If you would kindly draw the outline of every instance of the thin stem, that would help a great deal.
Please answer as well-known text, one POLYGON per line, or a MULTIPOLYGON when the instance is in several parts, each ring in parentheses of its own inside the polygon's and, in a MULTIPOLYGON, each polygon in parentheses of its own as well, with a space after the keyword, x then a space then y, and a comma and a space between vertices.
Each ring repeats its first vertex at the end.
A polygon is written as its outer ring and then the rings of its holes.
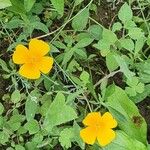
POLYGON ((112 72, 109 74, 105 76, 97 82, 94 86, 94 88, 95 88, 103 82, 104 80, 109 78, 112 77, 119 72, 121 72, 121 70, 117 70, 117 71, 112 72))
POLYGON ((149 25, 148 25, 143 11, 140 3, 139 0, 137 0, 137 2, 140 8, 141 13, 143 18, 148 31, 149 34, 150 32, 149 25))
MULTIPOLYGON (((53 34, 60 30, 62 31, 67 24, 71 21, 77 16, 80 14, 88 7, 92 4, 93 0, 91 0, 87 5, 74 16, 71 18, 71 17, 73 13, 74 9, 75 5, 72 10, 73 10, 70 14, 69 17, 69 18, 62 26, 55 30, 47 34, 41 36, 35 37, 39 39, 39 38, 43 38, 53 34)), ((58 36, 57 34, 56 36, 58 36)))
POLYGON ((47 76, 44 74, 42 74, 43 76, 44 77, 48 80, 56 85, 60 85, 58 83, 52 80, 47 76))

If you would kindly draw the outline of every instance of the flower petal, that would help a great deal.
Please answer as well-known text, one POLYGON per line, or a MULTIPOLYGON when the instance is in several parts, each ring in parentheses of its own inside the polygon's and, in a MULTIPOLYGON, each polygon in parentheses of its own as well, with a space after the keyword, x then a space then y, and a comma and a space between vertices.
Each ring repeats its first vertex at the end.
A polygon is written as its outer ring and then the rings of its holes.
POLYGON ((24 45, 18 44, 20 45, 17 45, 16 49, 13 54, 12 58, 14 63, 19 64, 23 64, 27 62, 29 55, 29 51, 24 45))
POLYGON ((39 66, 40 71, 46 74, 47 73, 51 70, 53 63, 53 58, 51 57, 45 56, 44 58, 43 56, 41 63, 40 64, 40 68, 39 66))
POLYGON ((107 128, 115 128, 117 126, 117 122, 113 117, 111 114, 112 113, 106 112, 102 117, 102 122, 104 122, 105 123, 107 128))
POLYGON ((94 143, 96 139, 96 135, 97 133, 96 128, 92 127, 86 127, 86 128, 81 130, 80 133, 80 135, 83 141, 88 144, 94 144, 94 143))
POLYGON ((101 121, 101 114, 98 112, 92 112, 88 114, 83 121, 83 124, 87 126, 95 126, 95 125, 100 123, 101 121))
POLYGON ((107 129, 103 130, 100 130, 98 133, 97 139, 99 144, 102 146, 105 146, 112 142, 115 138, 116 137, 116 133, 111 129, 107 129))
POLYGON ((20 67, 19 74, 23 76, 24 77, 28 78, 29 79, 38 79, 40 76, 40 72, 38 68, 32 64, 25 64, 20 67))
POLYGON ((35 39, 31 39, 31 41, 29 43, 29 48, 31 55, 42 56, 46 55, 49 51, 50 50, 50 46, 45 42, 41 40, 35 39))

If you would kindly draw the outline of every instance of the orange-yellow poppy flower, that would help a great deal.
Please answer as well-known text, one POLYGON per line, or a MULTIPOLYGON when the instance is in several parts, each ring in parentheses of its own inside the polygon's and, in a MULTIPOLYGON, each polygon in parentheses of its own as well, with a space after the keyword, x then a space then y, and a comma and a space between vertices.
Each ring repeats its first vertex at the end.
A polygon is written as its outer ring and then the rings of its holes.
POLYGON ((88 126, 80 131, 80 135, 84 142, 91 145, 95 143, 96 139, 101 146, 105 146, 111 142, 111 141, 115 139, 116 135, 112 128, 115 128, 117 126, 117 122, 112 116, 109 112, 106 112, 102 117, 101 114, 98 112, 91 112, 93 113, 89 113, 83 121, 83 124, 86 126, 88 126))
POLYGON ((50 51, 50 46, 45 42, 41 40, 35 39, 31 39, 31 40, 29 43, 29 49, 22 45, 21 44, 17 45, 16 49, 13 54, 13 61, 14 63, 22 65, 19 70, 19 73, 20 75, 29 79, 37 79, 40 77, 41 73, 47 74, 51 69, 53 64, 53 58, 48 56, 44 56, 50 51))

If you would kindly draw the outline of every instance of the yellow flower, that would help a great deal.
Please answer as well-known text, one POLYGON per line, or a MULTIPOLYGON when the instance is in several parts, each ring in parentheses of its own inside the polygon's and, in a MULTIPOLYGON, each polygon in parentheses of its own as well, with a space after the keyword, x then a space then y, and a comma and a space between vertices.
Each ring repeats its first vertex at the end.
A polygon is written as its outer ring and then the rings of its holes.
POLYGON ((89 113, 83 121, 83 124, 88 127, 85 127, 87 128, 81 130, 80 133, 80 135, 84 142, 88 144, 94 144, 96 139, 101 146, 105 146, 111 142, 111 141, 115 139, 116 135, 112 128, 115 128, 117 126, 117 122, 112 116, 109 112, 106 112, 102 117, 101 114, 98 112, 91 112, 93 113, 89 113))
POLYGON ((13 54, 13 61, 14 63, 22 65, 19 70, 19 74, 29 79, 37 79, 40 77, 41 73, 47 74, 51 69, 53 64, 53 58, 48 56, 44 56, 50 51, 50 49, 49 45, 45 42, 41 40, 35 39, 31 39, 31 40, 29 43, 29 49, 27 48, 23 45, 19 44, 16 48, 16 49, 13 54))

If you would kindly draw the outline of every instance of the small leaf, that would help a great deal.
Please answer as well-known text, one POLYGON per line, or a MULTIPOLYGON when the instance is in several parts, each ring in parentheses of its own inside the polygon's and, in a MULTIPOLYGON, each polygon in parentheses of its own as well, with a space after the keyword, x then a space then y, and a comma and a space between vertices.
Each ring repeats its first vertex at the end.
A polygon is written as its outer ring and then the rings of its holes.
POLYGON ((77 48, 83 48, 89 45, 93 42, 93 39, 91 38, 84 38, 80 40, 75 46, 77 48))
POLYGON ((85 29, 88 21, 89 15, 89 9, 87 8, 85 9, 74 18, 72 22, 72 26, 74 30, 80 31, 84 29, 84 27, 85 29))
POLYGON ((89 34, 90 34, 91 38, 93 38, 97 40, 100 40, 102 37, 103 28, 98 25, 91 25, 88 30, 89 34))
POLYGON ((33 100, 29 97, 26 102, 25 105, 25 112, 27 120, 29 121, 33 119, 37 110, 37 102, 33 100))
POLYGON ((118 40, 116 34, 114 33, 110 30, 106 29, 104 29, 103 32, 102 36, 103 40, 107 42, 111 45, 112 45, 118 40))
POLYGON ((64 0, 50 0, 52 4, 58 13, 62 16, 63 16, 64 12, 64 0))
POLYGON ((73 128, 65 128, 67 129, 62 130, 60 134, 59 141, 62 147, 65 147, 67 149, 71 147, 72 137, 73 139, 74 135, 72 129, 73 128))
POLYGON ((31 26, 35 29, 40 30, 46 33, 50 32, 49 31, 48 28, 45 24, 38 21, 31 23, 31 26))
POLYGON ((133 13, 130 6, 125 2, 120 9, 118 13, 118 16, 119 18, 123 23, 127 21, 132 20, 133 14, 133 13))
POLYGON ((80 78, 86 86, 87 83, 89 83, 89 79, 90 77, 88 72, 84 71, 83 71, 80 76, 80 78))
POLYGON ((15 90, 12 94, 11 97, 11 101, 14 103, 18 103, 21 99, 21 95, 19 90, 15 90))
POLYGON ((115 56, 114 56, 117 62, 120 67, 121 70, 127 78, 127 79, 131 80, 131 79, 133 75, 133 74, 129 69, 127 64, 123 58, 121 56, 117 55, 115 56))
POLYGON ((36 1, 37 0, 24 0, 24 6, 27 12, 29 12, 33 6, 36 1))
POLYGON ((117 22, 113 24, 112 30, 113 32, 120 31, 122 28, 122 24, 119 22, 117 22))
POLYGON ((133 43, 132 39, 121 39, 120 41, 121 47, 122 47, 130 51, 133 51, 134 49, 134 41, 133 43))
POLYGON ((3 8, 10 7, 12 5, 10 0, 0 0, 0 9, 5 9, 3 8))
POLYGON ((29 131, 29 134, 34 134, 38 132, 40 128, 39 129, 39 125, 37 121, 35 120, 31 120, 24 125, 25 129, 29 131))
POLYGON ((3 107, 2 103, 0 103, 0 116, 2 114, 4 110, 4 105, 3 107))
POLYGON ((0 60, 0 65, 4 71, 8 72, 9 74, 10 71, 7 66, 6 62, 1 59, 0 60))
POLYGON ((107 67, 111 73, 111 71, 113 71, 118 68, 118 64, 114 56, 115 56, 115 54, 110 52, 106 57, 106 63, 107 67))
POLYGON ((142 29, 138 28, 130 28, 128 34, 132 39, 136 40, 143 37, 144 36, 144 32, 143 34, 142 29))

